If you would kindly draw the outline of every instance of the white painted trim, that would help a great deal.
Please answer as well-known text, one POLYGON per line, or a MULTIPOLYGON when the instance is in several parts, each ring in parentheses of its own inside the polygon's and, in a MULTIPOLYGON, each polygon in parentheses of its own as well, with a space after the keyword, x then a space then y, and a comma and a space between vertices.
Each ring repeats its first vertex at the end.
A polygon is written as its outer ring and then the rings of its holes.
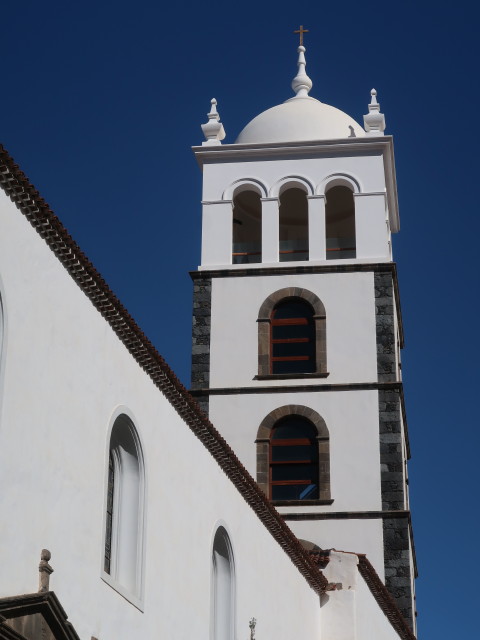
POLYGON ((359 179, 350 174, 342 173, 333 173, 325 177, 317 186, 315 192, 316 195, 327 195, 328 190, 336 186, 345 186, 350 189, 356 194, 362 191, 359 179))
POLYGON ((386 193, 383 191, 371 192, 354 193, 354 198, 365 196, 376 196, 378 195, 386 197, 386 193))
POLYGON ((314 194, 314 188, 312 183, 307 178, 296 175, 289 175, 277 181, 271 188, 269 192, 269 197, 280 197, 283 192, 290 188, 299 188, 307 192, 307 197, 314 194))
POLYGON ((225 190, 222 195, 222 200, 233 200, 234 197, 243 191, 247 191, 252 190, 259 194, 261 198, 267 196, 267 188, 261 181, 255 178, 245 177, 237 180, 230 184, 225 190))
POLYGON ((110 575, 102 570, 101 579, 110 587, 114 590, 121 596, 140 611, 144 614, 144 603, 143 599, 139 599, 127 590, 110 575))
POLYGON ((203 205, 223 205, 227 202, 228 202, 233 205, 233 201, 231 200, 210 200, 212 201, 206 200, 202 200, 201 203, 203 205))
POLYGON ((258 158, 263 157, 271 158, 276 156, 303 157, 307 154, 316 156, 329 155, 333 152, 338 153, 352 153, 360 155, 370 151, 378 151, 386 156, 389 148, 393 158, 393 136, 384 136, 380 138, 353 138, 318 141, 306 141, 287 143, 230 144, 212 147, 191 147, 201 168, 205 162, 214 163, 219 161, 232 160, 244 161, 252 157, 258 158))

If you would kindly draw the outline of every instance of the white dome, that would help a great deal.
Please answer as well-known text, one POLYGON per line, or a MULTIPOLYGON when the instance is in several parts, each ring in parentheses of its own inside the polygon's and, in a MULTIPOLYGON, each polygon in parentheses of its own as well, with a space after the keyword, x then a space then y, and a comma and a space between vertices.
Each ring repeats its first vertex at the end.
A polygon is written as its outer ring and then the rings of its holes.
POLYGON ((325 140, 365 136, 365 130, 348 115, 340 110, 308 96, 303 97, 297 96, 261 113, 249 122, 236 139, 236 143, 270 143, 325 140))

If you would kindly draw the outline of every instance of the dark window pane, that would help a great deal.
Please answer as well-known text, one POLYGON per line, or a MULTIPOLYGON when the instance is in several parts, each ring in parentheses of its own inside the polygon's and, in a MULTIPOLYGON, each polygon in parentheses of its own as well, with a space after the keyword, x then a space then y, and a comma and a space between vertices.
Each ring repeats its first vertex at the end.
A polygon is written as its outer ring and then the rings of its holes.
POLYGON ((317 444, 312 444, 310 445, 280 446, 272 446, 272 462, 283 461, 293 461, 297 460, 310 461, 316 461, 317 457, 317 444))
POLYGON ((318 486, 314 483, 309 485, 272 485, 272 500, 287 500, 318 499, 318 486))
POLYGON ((298 342, 293 343, 274 343, 272 346, 272 357, 305 357, 311 359, 314 355, 312 342, 298 342))
POLYGON ((302 325, 298 324, 292 324, 288 325, 272 325, 272 339, 286 339, 305 338, 314 339, 315 333, 313 324, 302 325))
POLYGON ((111 554, 112 532, 113 511, 114 491, 114 484, 115 480, 114 475, 114 462, 112 454, 110 452, 109 461, 108 481, 107 500, 106 527, 105 545, 104 566, 105 573, 110 573, 111 567, 111 554))
POLYGON ((287 299, 277 305, 272 314, 271 331, 271 354, 272 358, 271 365, 272 373, 292 374, 297 373, 311 373, 316 371, 315 351, 316 347, 315 336, 315 330, 313 318, 313 310, 310 305, 303 301, 295 299, 287 299), (274 362, 274 358, 282 358, 282 360, 274 362), (298 342, 289 342, 289 340, 303 340, 298 342), (285 362, 283 358, 288 358, 285 362))
POLYGON ((278 304, 274 310, 272 315, 272 319, 301 318, 312 318, 314 313, 310 305, 304 302, 296 300, 288 300, 278 304))
POLYGON ((307 464, 280 464, 272 466, 272 482, 278 481, 299 480, 309 480, 313 483, 315 481, 317 473, 317 465, 307 464))
POLYGON ((317 434, 316 428, 314 426, 310 421, 303 417, 298 415, 290 415, 277 422, 273 431, 272 439, 303 438, 316 438, 317 434))

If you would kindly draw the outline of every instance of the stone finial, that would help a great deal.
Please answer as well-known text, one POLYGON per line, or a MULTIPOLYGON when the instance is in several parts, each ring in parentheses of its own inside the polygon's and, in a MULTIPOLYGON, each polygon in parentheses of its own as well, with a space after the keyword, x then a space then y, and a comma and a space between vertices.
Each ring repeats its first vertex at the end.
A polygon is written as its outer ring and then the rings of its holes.
POLYGON ((50 574, 55 570, 50 566, 49 561, 51 558, 51 552, 47 549, 42 549, 41 554, 41 560, 39 564, 39 587, 38 591, 42 593, 49 591, 49 582, 50 574))
POLYGON ((208 114, 208 119, 207 123, 201 125, 201 127, 206 139, 202 144, 203 146, 220 145, 222 140, 225 138, 226 134, 223 125, 220 121, 220 117, 216 109, 217 102, 215 98, 211 99, 211 109, 208 114))
POLYGON ((377 101, 377 93, 375 89, 371 89, 371 103, 368 105, 369 113, 364 116, 364 125, 367 136, 383 136, 386 125, 385 120, 385 116, 380 111, 380 105, 377 101))
POLYGON ((298 65, 298 69, 297 74, 292 81, 292 88, 296 94, 295 98, 303 98, 308 97, 308 94, 313 85, 312 81, 306 73, 305 47, 301 45, 297 50, 299 54, 297 65, 298 65))

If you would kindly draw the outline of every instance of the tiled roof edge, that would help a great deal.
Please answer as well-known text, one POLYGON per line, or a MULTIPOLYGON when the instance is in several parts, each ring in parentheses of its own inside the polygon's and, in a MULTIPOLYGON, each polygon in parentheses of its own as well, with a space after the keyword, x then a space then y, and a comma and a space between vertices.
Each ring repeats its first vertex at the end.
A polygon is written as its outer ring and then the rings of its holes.
POLYGON ((90 261, 71 237, 66 229, 22 171, 4 147, 0 144, 0 184, 6 193, 45 241, 78 285, 109 324, 131 354, 173 406, 177 412, 207 449, 243 497, 311 586, 318 593, 324 591, 328 583, 325 577, 313 563, 288 526, 270 503, 228 444, 211 423, 150 341, 145 335, 90 261))
POLYGON ((361 554, 357 554, 359 561, 358 568, 366 583, 375 599, 387 618, 402 640, 416 640, 416 638, 399 609, 393 597, 385 586, 372 565, 365 555, 361 554))

